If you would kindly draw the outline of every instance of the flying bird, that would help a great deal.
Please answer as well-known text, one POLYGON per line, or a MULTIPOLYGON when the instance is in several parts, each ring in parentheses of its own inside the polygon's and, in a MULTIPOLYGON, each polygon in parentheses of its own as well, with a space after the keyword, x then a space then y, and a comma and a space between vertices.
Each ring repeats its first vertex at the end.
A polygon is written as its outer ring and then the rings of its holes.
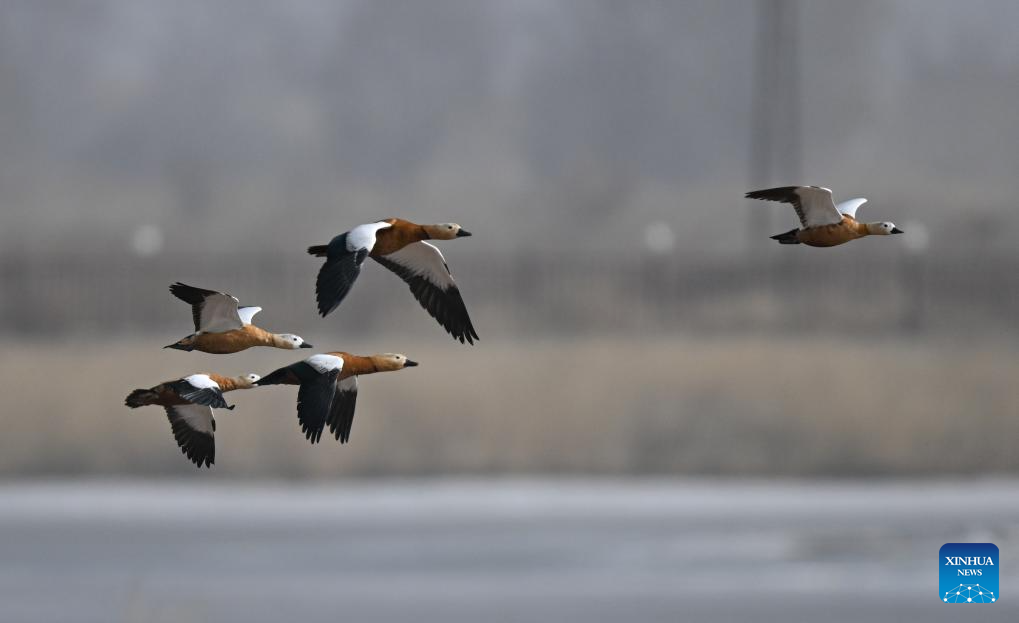
POLYGON ((323 317, 332 312, 344 300, 361 271, 361 267, 366 258, 370 257, 403 279, 422 307, 445 328, 454 339, 472 344, 479 338, 473 326, 461 294, 440 250, 426 240, 448 240, 472 235, 455 223, 420 225, 401 219, 391 218, 369 224, 361 225, 333 238, 328 245, 318 245, 307 248, 310 255, 327 258, 317 275, 316 288, 318 311, 323 317))
POLYGON ((252 306, 240 306, 237 298, 225 293, 193 287, 179 282, 169 286, 173 295, 192 306, 195 333, 164 347, 187 351, 195 350, 215 354, 226 354, 239 352, 255 346, 265 346, 284 349, 313 348, 299 336, 290 333, 274 334, 251 324, 253 317, 263 308, 252 306))
POLYGON ((198 467, 211 466, 215 459, 215 447, 214 434, 216 426, 213 412, 213 408, 223 408, 231 410, 235 407, 226 403, 223 392, 251 388, 260 377, 255 374, 248 374, 237 377, 226 377, 209 373, 198 373, 172 381, 168 381, 148 389, 135 389, 125 399, 126 406, 133 408, 149 405, 164 406, 174 437, 183 454, 198 467))
POLYGON ((815 186, 790 186, 748 192, 744 197, 791 204, 799 217, 802 227, 770 237, 782 244, 803 244, 816 247, 831 247, 870 235, 888 235, 905 233, 891 222, 881 222, 861 223, 856 220, 856 210, 868 200, 864 198, 856 198, 834 204, 831 189, 815 186))
POLYGON ((319 441, 326 426, 340 443, 346 443, 349 439, 358 391, 357 377, 361 375, 398 370, 419 365, 404 355, 391 353, 368 356, 358 356, 343 352, 331 352, 312 356, 304 360, 276 370, 254 383, 259 386, 280 384, 299 385, 297 409, 299 422, 306 437, 313 444, 319 441))

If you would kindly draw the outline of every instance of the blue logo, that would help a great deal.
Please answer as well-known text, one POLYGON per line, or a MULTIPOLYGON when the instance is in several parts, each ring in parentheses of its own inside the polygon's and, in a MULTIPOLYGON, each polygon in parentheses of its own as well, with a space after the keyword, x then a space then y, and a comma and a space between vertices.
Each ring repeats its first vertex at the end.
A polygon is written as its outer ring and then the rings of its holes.
POLYGON ((940 571, 939 576, 940 597, 944 603, 995 603, 999 597, 999 551, 996 545, 988 543, 947 543, 941 547, 939 554, 940 571))

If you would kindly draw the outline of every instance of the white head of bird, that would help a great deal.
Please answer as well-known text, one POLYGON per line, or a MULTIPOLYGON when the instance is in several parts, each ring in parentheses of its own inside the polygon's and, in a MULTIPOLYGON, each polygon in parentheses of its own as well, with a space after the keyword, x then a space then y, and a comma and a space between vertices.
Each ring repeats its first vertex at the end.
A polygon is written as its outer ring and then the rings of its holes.
POLYGON ((238 389, 248 389, 254 387, 254 384, 261 378, 260 375, 252 373, 247 373, 234 378, 234 380, 238 389))
POLYGON ((294 334, 285 333, 277 335, 284 348, 294 349, 307 348, 312 348, 312 345, 305 342, 303 338, 294 334))
POLYGON ((440 223, 442 224, 428 225, 423 226, 431 239, 442 240, 447 240, 462 237, 467 237, 473 235, 458 224, 454 223, 440 223))
POLYGON ((901 234, 905 232, 900 229, 892 222, 879 222, 875 223, 868 223, 866 226, 869 234, 874 235, 884 235, 901 234))

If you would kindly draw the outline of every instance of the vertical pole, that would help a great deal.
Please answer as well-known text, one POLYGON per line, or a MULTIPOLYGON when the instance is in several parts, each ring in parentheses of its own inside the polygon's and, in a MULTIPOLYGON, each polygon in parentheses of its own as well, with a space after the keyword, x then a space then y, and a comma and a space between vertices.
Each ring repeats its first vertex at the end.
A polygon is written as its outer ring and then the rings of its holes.
MULTIPOLYGON (((752 97, 750 188, 798 184, 802 160, 798 9, 795 0, 760 0, 757 4, 757 30, 754 51, 754 86, 752 97)), ((771 232, 771 212, 756 203, 748 208, 748 253, 755 254, 762 250, 771 232)))

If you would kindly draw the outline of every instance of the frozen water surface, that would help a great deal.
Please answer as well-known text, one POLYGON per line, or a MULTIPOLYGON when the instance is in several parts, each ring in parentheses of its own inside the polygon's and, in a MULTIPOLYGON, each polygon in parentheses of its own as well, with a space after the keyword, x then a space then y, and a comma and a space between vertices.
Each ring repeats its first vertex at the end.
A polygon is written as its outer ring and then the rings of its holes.
POLYGON ((587 480, 348 481, 335 485, 86 481, 0 485, 0 621, 78 621, 432 621, 820 621, 957 620, 962 605, 945 605, 938 599, 938 548, 949 541, 992 541, 1001 549, 1001 601, 977 607, 983 621, 1019 621, 1019 573, 1012 562, 1019 543, 1019 483, 1003 480, 874 483, 826 482, 587 480))

